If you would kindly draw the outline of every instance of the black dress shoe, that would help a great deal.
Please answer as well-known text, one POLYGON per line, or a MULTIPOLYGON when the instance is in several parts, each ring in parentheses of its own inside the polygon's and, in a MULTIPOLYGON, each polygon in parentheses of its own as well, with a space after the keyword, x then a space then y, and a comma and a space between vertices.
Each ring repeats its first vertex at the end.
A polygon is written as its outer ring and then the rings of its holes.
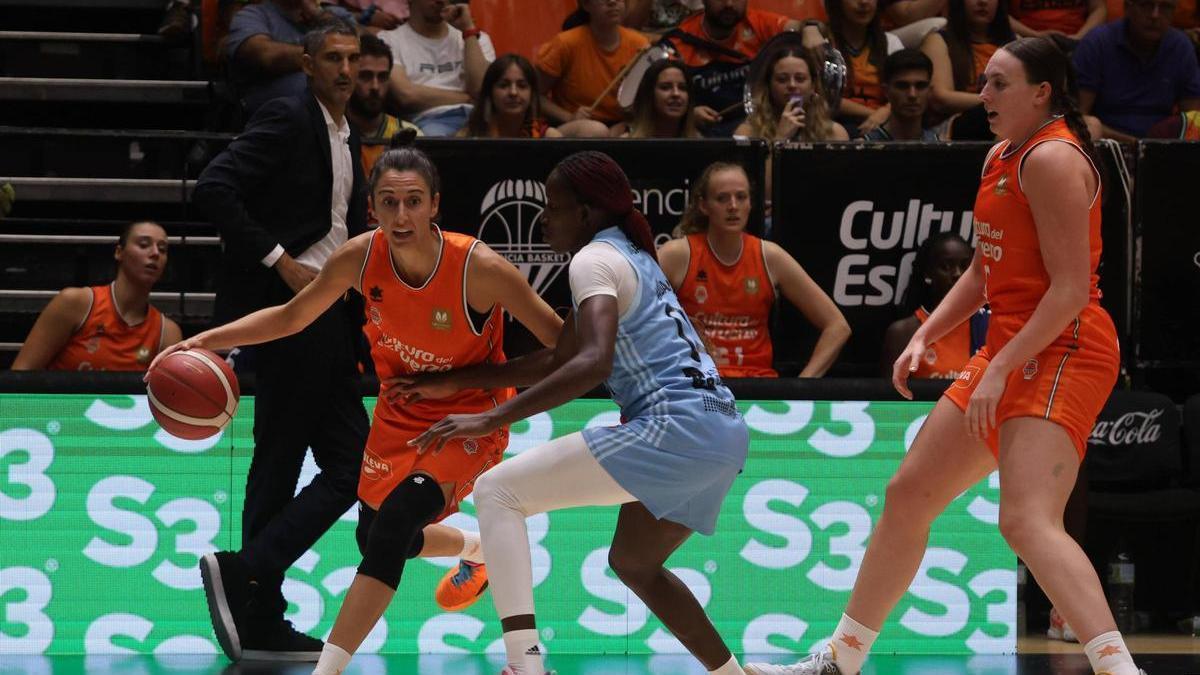
POLYGON ((295 629, 291 622, 281 619, 261 626, 250 627, 243 633, 242 658, 246 660, 300 662, 317 662, 324 646, 323 642, 295 629))
POLYGON ((221 551, 204 555, 200 560, 200 572, 213 628, 222 650, 229 659, 236 662, 243 657, 242 639, 248 608, 253 599, 256 583, 252 580, 248 568, 234 553, 221 551))

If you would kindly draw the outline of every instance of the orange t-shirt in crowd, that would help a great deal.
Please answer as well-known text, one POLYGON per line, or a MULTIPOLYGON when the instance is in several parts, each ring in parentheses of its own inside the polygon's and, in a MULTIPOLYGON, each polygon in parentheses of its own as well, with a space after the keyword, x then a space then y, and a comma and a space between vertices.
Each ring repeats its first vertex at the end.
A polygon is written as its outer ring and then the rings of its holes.
MULTIPOLYGON (((1172 26, 1184 30, 1191 29, 1200 27, 1200 14, 1197 10, 1197 0, 1178 0, 1175 12, 1172 19, 1172 26)), ((1113 20, 1110 15, 1109 20, 1113 20)))
POLYGON ((129 326, 118 311, 110 284, 90 288, 93 299, 87 316, 66 345, 47 366, 47 370, 75 370, 136 371, 145 370, 161 349, 165 322, 160 311, 149 305, 145 319, 137 325, 129 326))
POLYGON ((775 300, 774 286, 768 273, 761 239, 742 233, 742 251, 737 261, 728 265, 719 260, 712 251, 704 232, 686 236, 689 248, 688 270, 677 294, 683 308, 703 332, 715 353, 711 354, 722 377, 778 377, 773 367, 773 348, 769 333, 769 316, 775 300))
MULTIPOLYGON (((649 40, 639 32, 620 27, 620 43, 612 53, 601 49, 588 26, 584 25, 560 33, 540 49, 535 64, 537 68, 558 80, 549 95, 556 103, 572 114, 581 107, 591 106, 624 66, 636 57, 641 49, 649 46, 649 40)), ((592 118, 607 123, 616 123, 622 119, 622 112, 616 97, 617 87, 613 87, 593 110, 592 118)))
POLYGON ((847 50, 845 53, 852 68, 853 78, 847 78, 843 91, 843 98, 854 101, 875 110, 887 103, 881 83, 881 72, 874 64, 869 61, 871 49, 868 44, 858 55, 851 55, 847 50))
MULTIPOLYGON (((503 320, 501 307, 495 306, 485 315, 469 310, 466 295, 466 274, 471 252, 479 241, 466 235, 440 231, 442 242, 438 261, 429 279, 419 287, 410 286, 396 273, 386 233, 375 230, 360 278, 366 319, 364 328, 380 382, 389 378, 421 372, 439 372, 480 363, 503 363, 503 320)), ((358 495, 367 505, 376 509, 398 483, 414 472, 428 473, 439 483, 454 483, 454 496, 441 517, 457 511, 459 501, 472 491, 475 478, 499 462, 508 441, 507 426, 480 438, 450 440, 439 453, 427 452, 420 455, 407 442, 450 414, 472 414, 492 409, 516 394, 512 388, 464 390, 444 399, 390 403, 381 386, 361 466, 358 495)))
POLYGON ((983 74, 990 59, 1000 46, 990 43, 972 43, 972 52, 976 77, 967 90, 971 93, 980 93, 982 86, 983 74))
MULTIPOLYGON (((680 31, 697 36, 730 50, 743 54, 747 60, 753 59, 765 43, 784 30, 785 25, 792 19, 786 16, 761 10, 747 9, 744 17, 725 40, 717 41, 710 38, 703 27, 703 12, 697 12, 686 19, 677 27, 680 31)), ((675 38, 672 42, 678 52, 680 57, 687 65, 695 67, 705 65, 713 61, 729 61, 724 55, 715 53, 701 47, 697 47, 675 38)))
MULTIPOLYGON (((971 320, 966 320, 940 339, 928 345, 925 353, 919 361, 918 368, 911 376, 918 378, 949 379, 957 378, 971 357, 971 320)), ((916 310, 915 315, 919 322, 924 325, 930 314, 922 307, 916 310)))
POLYGON ((1010 14, 1029 28, 1040 31, 1057 30, 1069 36, 1074 35, 1085 23, 1088 12, 1088 0, 1010 0, 1010 14))
MULTIPOLYGON (((991 361, 1025 325, 1051 285, 1042 257, 1035 219, 1022 185, 1021 168, 1030 151, 1045 142, 1066 142, 1087 156, 1061 117, 1046 124, 1018 148, 1005 141, 988 154, 975 204, 974 221, 978 255, 982 258, 985 297, 992 311, 985 345, 969 362, 945 395, 963 411, 991 361)), ((1089 281, 1089 302, 1048 346, 1008 374, 1003 394, 996 410, 996 422, 986 442, 993 454, 999 454, 998 425, 1011 418, 1033 416, 1049 420, 1064 428, 1081 458, 1085 454, 1087 437, 1116 380, 1120 357, 1115 328, 1110 316, 1099 304, 1098 269, 1101 253, 1101 191, 1099 184, 1088 211, 1089 281)), ((1092 166, 1098 183, 1100 173, 1092 166)))

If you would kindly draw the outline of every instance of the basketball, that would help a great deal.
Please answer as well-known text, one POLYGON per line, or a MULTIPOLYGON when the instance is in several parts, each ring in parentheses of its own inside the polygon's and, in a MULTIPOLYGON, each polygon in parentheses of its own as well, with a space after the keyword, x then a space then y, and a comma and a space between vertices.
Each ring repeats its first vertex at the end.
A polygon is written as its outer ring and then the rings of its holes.
POLYGON ((222 358, 208 350, 198 348, 170 353, 148 374, 147 392, 153 416, 164 430, 176 437, 189 440, 201 440, 216 435, 231 421, 237 408, 240 393, 237 377, 222 358))

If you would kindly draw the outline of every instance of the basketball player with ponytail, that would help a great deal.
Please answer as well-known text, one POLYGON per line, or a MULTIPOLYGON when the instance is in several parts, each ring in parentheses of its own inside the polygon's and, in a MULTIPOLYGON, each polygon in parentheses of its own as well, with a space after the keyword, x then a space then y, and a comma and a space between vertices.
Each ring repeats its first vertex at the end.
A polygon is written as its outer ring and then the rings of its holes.
POLYGON ((434 384, 448 389, 524 385, 530 388, 494 409, 478 414, 447 416, 414 441, 434 453, 452 438, 484 436, 494 429, 568 402, 606 381, 625 421, 622 425, 587 429, 527 451, 481 476, 476 486, 476 504, 496 609, 501 621, 508 662, 505 675, 544 675, 536 628, 526 518, 533 514, 577 506, 622 505, 608 561, 616 574, 712 674, 739 675, 743 672, 687 587, 664 566, 668 557, 695 531, 711 535, 722 502, 747 455, 749 431, 658 263, 647 220, 633 208, 629 180, 612 159, 599 152, 580 152, 561 161, 546 182, 548 201, 542 219, 546 242, 557 252, 572 252, 569 274, 574 310, 554 348, 500 365, 484 364, 415 381, 410 392, 419 393, 434 384))
MULTIPOLYGON (((420 453, 410 440, 450 412, 475 412, 490 409, 514 395, 508 387, 479 388, 433 397, 402 395, 393 388, 397 378, 417 372, 455 368, 482 362, 503 362, 503 312, 507 310, 546 345, 552 345, 563 323, 512 264, 473 237, 443 231, 434 224, 441 198, 437 169, 422 151, 404 147, 390 150, 377 161, 369 180, 370 206, 381 227, 352 238, 336 250, 315 279, 284 305, 269 307, 200 334, 163 353, 197 347, 217 350, 274 340, 300 331, 352 288, 364 295, 366 320, 364 328, 381 386, 363 456, 357 494, 361 504, 356 538, 363 557, 314 671, 322 675, 340 674, 392 600, 408 558, 457 556, 465 560, 438 587, 438 601, 445 609, 460 609, 474 601, 486 586, 481 557, 476 537, 441 524, 471 492, 478 477, 499 463, 508 442, 508 425, 494 427, 483 437, 447 444, 440 452, 420 453)), ((237 614, 242 608, 231 607, 222 614, 237 614)))
POLYGON ((974 210, 977 247, 971 264, 909 341, 893 368, 893 383, 902 396, 912 397, 906 381, 927 349, 989 302, 992 312, 986 342, 930 414, 887 488, 884 511, 874 530, 847 607, 827 648, 794 665, 748 664, 751 675, 857 674, 885 619, 907 590, 925 553, 931 523, 954 498, 998 468, 1001 477, 999 530, 1079 637, 1095 674, 1138 675, 1138 671, 1114 622, 1095 571, 1082 549, 1064 530, 1063 509, 1074 485, 1091 427, 1117 379, 1119 353, 1114 324, 1099 303, 1100 207, 1102 186, 1087 128, 1070 94, 1070 62, 1048 38, 1024 38, 1000 48, 988 62, 981 96, 991 129, 1001 140, 987 156, 974 210))

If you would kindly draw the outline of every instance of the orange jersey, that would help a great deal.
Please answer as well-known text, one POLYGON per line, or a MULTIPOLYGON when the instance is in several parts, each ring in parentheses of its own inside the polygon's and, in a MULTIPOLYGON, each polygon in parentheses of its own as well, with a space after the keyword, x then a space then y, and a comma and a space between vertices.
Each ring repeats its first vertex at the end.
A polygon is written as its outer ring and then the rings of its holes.
MULTIPOLYGON (((946 396, 963 410, 992 358, 1021 330, 1049 288, 1049 279, 1042 260, 1033 215, 1021 185, 1020 171, 1025 157, 1034 148, 1044 142, 1065 142, 1084 152, 1061 118, 1044 126, 1022 145, 1012 149, 1007 141, 994 148, 986 161, 975 207, 977 249, 984 260, 985 291, 992 310, 986 345, 972 358, 946 396)), ((1091 428, 1115 382, 1119 366, 1119 349, 1113 321, 1099 303, 1097 270, 1101 252, 1100 217, 1100 187, 1089 207, 1090 302, 1080 314, 1064 322, 1064 329, 1047 347, 1009 374, 996 414, 997 424, 1015 417, 1040 417, 1054 422, 1065 429, 1082 458, 1091 428)), ((994 454, 998 454, 998 436, 994 430, 987 443, 994 454)))
POLYGON ((972 43, 972 52, 975 78, 969 85, 968 92, 977 94, 982 90, 983 80, 983 74, 990 59, 999 47, 993 43, 988 42, 986 43, 972 43))
POLYGON ((1009 14, 1031 29, 1040 31, 1057 30, 1072 37, 1083 25, 1089 12, 1087 0, 1010 0, 1009 14))
POLYGON ((620 42, 612 52, 602 49, 596 41, 589 27, 585 25, 562 32, 541 47, 535 64, 538 69, 558 80, 549 92, 556 103, 570 114, 582 107, 591 107, 604 94, 593 110, 593 118, 609 124, 622 120, 622 111, 616 97, 617 89, 608 87, 624 66, 637 57, 641 50, 649 46, 649 40, 640 33, 624 27, 620 27, 620 42))
MULTIPOLYGON (((917 371, 911 375, 917 378, 952 379, 957 378, 971 357, 971 320, 963 322, 942 338, 928 345, 925 353, 920 360, 917 371)), ((918 308, 914 315, 922 325, 929 318, 929 313, 923 308, 918 308)))
MULTIPOLYGON (((680 23, 678 30, 697 36, 730 50, 744 55, 747 62, 755 58, 765 43, 784 30, 789 18, 780 14, 754 9, 747 9, 744 17, 725 40, 719 41, 711 40, 703 27, 703 12, 697 12, 680 23)), ((713 61, 728 61, 728 57, 698 46, 694 46, 676 38, 672 43, 677 49, 680 59, 692 67, 704 66, 713 61)))
POLYGON ((775 290, 767 271, 762 239, 743 233, 741 255, 735 263, 727 265, 719 260, 711 250, 705 233, 697 233, 686 236, 690 253, 687 273, 677 294, 683 308, 696 322, 713 348, 712 356, 722 377, 778 377, 773 367, 773 348, 768 329, 770 312, 775 300, 775 290))
POLYGON ((852 69, 853 76, 847 79, 843 89, 843 98, 854 101, 872 109, 876 109, 887 103, 881 83, 881 72, 870 60, 871 50, 869 44, 858 55, 851 55, 847 50, 846 54, 852 69))
MULTIPOLYGON (((442 231, 441 255, 430 278, 420 287, 409 286, 395 271, 386 234, 374 232, 360 278, 367 320, 364 327, 379 380, 422 372, 444 371, 485 362, 504 362, 502 309, 497 305, 476 326, 466 300, 466 270, 472 250, 479 241, 466 235, 442 231)), ((447 415, 478 413, 495 407, 515 394, 512 388, 489 390, 465 390, 443 399, 391 403, 380 393, 366 446, 359 486, 359 498, 376 509, 396 484, 415 471, 431 474, 441 483, 455 483, 455 498, 443 516, 456 510, 458 501, 469 493, 476 477, 499 460, 507 444, 507 427, 478 439, 453 439, 436 455, 429 451, 420 456, 407 442, 447 415)))
POLYGON ((139 371, 146 369, 162 347, 164 320, 162 314, 152 306, 148 306, 145 319, 134 327, 127 324, 117 309, 110 284, 90 288, 93 300, 87 316, 66 345, 46 367, 50 370, 82 370, 139 371))

